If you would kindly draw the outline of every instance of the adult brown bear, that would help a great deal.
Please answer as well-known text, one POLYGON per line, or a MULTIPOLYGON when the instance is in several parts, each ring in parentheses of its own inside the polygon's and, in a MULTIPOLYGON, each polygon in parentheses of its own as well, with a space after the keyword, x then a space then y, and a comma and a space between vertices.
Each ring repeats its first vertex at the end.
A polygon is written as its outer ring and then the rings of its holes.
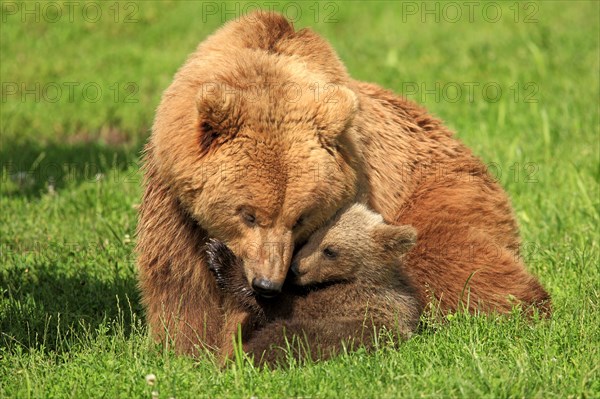
POLYGON ((137 249, 141 291, 151 329, 156 337, 174 339, 178 350, 191 353, 196 345, 221 348, 231 341, 228 333, 247 316, 219 291, 207 267, 204 244, 209 236, 223 241, 243 260, 249 288, 259 295, 276 296, 286 276, 294 248, 306 241, 310 234, 351 201, 365 202, 389 222, 414 225, 419 234, 419 242, 406 257, 407 268, 422 301, 438 300, 443 311, 456 310, 468 281, 469 308, 506 312, 517 300, 525 305, 549 306, 549 296, 517 257, 520 237, 507 195, 487 172, 485 166, 451 132, 422 108, 375 85, 352 80, 328 43, 310 30, 295 31, 287 20, 276 13, 258 12, 229 23, 199 45, 178 72, 158 107, 151 137, 144 151, 145 190, 139 219, 137 249))

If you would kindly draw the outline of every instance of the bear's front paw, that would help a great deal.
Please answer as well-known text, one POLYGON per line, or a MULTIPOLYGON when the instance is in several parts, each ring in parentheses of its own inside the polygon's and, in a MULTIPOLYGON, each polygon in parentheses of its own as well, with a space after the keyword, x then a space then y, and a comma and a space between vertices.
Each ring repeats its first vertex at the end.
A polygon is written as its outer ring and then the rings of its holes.
POLYGON ((226 273, 232 266, 236 260, 236 258, 232 251, 221 241, 211 238, 206 244, 206 250, 209 270, 215 275, 215 278, 220 288, 224 289, 227 285, 226 273))

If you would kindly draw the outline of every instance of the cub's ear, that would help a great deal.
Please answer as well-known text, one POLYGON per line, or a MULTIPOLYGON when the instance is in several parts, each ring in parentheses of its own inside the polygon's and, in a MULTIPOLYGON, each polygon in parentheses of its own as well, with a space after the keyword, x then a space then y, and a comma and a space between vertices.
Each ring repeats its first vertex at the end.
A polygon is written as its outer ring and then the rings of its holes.
POLYGON ((334 145, 337 138, 343 132, 350 126, 359 107, 358 99, 355 93, 344 85, 335 83, 326 83, 321 86, 319 95, 315 97, 316 109, 317 109, 315 119, 320 138, 328 145, 334 145))
POLYGON ((392 253, 395 256, 406 254, 415 244, 417 239, 417 232, 411 225, 399 225, 382 224, 375 227, 372 238, 375 240, 375 246, 382 248, 384 252, 392 253))
POLYGON ((198 132, 199 144, 202 151, 206 152, 215 145, 228 139, 235 135, 239 128, 238 123, 235 117, 236 111, 236 96, 235 89, 221 83, 203 83, 196 97, 196 105, 198 113, 198 132))

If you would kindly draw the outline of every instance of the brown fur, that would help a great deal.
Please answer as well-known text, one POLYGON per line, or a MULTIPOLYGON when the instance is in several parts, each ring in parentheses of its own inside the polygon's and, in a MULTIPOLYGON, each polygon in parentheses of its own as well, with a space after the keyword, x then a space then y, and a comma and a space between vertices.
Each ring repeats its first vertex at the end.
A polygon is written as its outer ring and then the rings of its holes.
POLYGON ((471 304, 487 304, 485 309, 508 310, 510 294, 526 305, 548 302, 549 296, 512 253, 519 251, 519 235, 506 193, 486 172, 483 164, 440 123, 422 108, 372 84, 353 81, 329 45, 309 29, 296 31, 281 15, 259 12, 229 23, 199 45, 176 75, 159 104, 151 138, 145 149, 145 189, 140 215, 137 245, 140 285, 149 323, 157 338, 174 337, 177 349, 190 353, 196 344, 222 347, 223 327, 243 318, 229 298, 221 294, 208 270, 202 248, 209 236, 224 241, 243 262, 249 285, 254 277, 282 283, 287 273, 294 248, 308 239, 309 235, 345 205, 355 201, 367 203, 387 221, 413 225, 421 232, 419 244, 407 258, 407 269, 416 282, 421 299, 441 298, 444 310, 454 310, 468 276, 478 271, 471 280, 471 304), (464 237, 477 257, 445 256, 445 249, 452 248, 464 237), (491 259, 486 253, 488 247, 498 248, 502 256, 491 259), (441 254, 434 260, 424 254, 441 254), (291 99, 291 87, 299 94, 291 99), (315 96, 314 87, 319 88, 321 96, 315 96))
POLYGON ((307 356, 315 360, 326 359, 342 351, 344 346, 348 348, 359 346, 369 349, 374 345, 374 335, 384 327, 396 337, 395 342, 407 338, 416 330, 422 308, 409 281, 403 273, 400 258, 415 244, 416 232, 411 226, 386 225, 381 217, 358 203, 343 210, 327 225, 316 232, 294 258, 292 269, 295 273, 294 284, 313 287, 307 291, 288 288, 275 300, 264 300, 248 291, 243 265, 224 244, 215 240, 208 244, 209 265, 225 294, 237 299, 241 311, 248 311, 248 317, 242 321, 242 339, 244 350, 254 355, 255 364, 274 364, 285 360, 289 343, 293 351, 291 355, 303 361, 307 356))

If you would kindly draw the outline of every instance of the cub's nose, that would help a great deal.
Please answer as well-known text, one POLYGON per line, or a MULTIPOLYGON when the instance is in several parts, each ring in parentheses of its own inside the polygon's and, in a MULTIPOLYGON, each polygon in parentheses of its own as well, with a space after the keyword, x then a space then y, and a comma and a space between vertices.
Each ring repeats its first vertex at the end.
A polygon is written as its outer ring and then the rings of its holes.
POLYGON ((254 292, 263 297, 267 298, 271 298, 277 295, 281 292, 282 287, 283 283, 275 283, 270 280, 263 278, 253 278, 252 283, 252 288, 254 292))

